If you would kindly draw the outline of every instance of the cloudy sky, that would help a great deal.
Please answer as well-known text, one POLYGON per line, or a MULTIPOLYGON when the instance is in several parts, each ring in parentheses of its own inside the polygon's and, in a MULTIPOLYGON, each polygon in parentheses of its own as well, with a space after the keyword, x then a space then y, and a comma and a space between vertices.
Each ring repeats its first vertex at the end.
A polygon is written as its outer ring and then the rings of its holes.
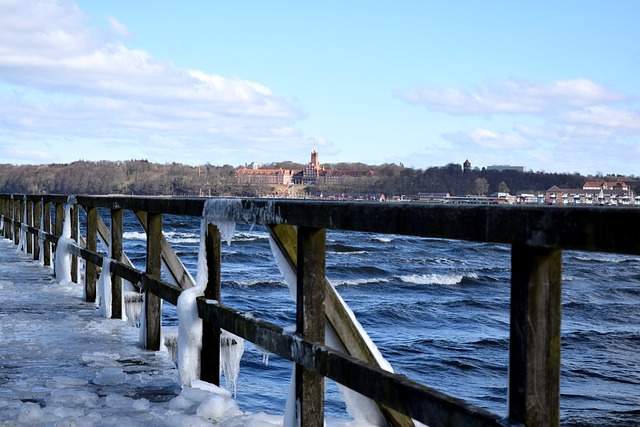
POLYGON ((640 174, 640 3, 634 0, 596 1, 583 0, 522 2, 504 1, 327 1, 321 2, 261 1, 0 0, 0 163, 42 163, 99 160, 147 159, 154 162, 221 165, 286 160, 306 162, 315 146, 322 162, 400 163, 420 168, 470 160, 475 167, 499 164, 520 165, 535 171, 640 174))

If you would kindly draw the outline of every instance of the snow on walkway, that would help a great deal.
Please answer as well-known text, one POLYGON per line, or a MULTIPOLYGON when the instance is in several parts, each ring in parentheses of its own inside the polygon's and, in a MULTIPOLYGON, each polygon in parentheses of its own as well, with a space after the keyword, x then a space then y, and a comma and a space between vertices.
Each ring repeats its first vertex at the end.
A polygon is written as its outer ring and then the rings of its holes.
POLYGON ((76 284, 61 285, 56 282, 51 269, 43 267, 30 256, 20 252, 7 239, 0 239, 0 426, 23 426, 43 425, 60 426, 188 426, 211 425, 212 421, 220 425, 282 425, 282 418, 263 414, 242 414, 228 392, 206 383, 196 382, 195 387, 180 389, 176 367, 165 352, 153 352, 142 349, 138 343, 138 330, 119 320, 107 319, 95 315, 95 304, 83 302, 81 286, 76 284))

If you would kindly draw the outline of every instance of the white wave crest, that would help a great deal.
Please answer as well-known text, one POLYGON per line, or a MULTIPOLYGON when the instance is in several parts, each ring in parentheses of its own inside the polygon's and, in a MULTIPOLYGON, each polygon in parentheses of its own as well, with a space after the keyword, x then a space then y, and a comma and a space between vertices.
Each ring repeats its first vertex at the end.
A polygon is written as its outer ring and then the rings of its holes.
POLYGON ((335 287, 342 286, 353 286, 369 284, 382 283, 388 283, 390 279, 384 278, 362 278, 358 279, 336 280, 332 280, 331 282, 335 287))
POLYGON ((400 280, 406 283, 429 285, 435 284, 436 285, 455 285, 461 283, 464 278, 469 278, 476 279, 479 277, 474 273, 469 273, 467 274, 437 274, 419 275, 415 274, 398 276, 400 280))

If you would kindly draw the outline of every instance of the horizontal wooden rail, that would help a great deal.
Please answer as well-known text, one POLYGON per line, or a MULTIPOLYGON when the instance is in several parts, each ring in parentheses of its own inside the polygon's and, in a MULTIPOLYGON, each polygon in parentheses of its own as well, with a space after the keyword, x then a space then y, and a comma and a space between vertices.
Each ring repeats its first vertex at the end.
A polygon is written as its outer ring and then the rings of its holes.
POLYGON ((358 359, 337 352, 327 347, 310 342, 295 334, 285 333, 283 329, 277 326, 236 311, 215 301, 201 297, 197 300, 199 316, 280 356, 317 372, 362 394, 410 416, 419 421, 435 425, 492 426, 518 425, 518 423, 510 423, 494 414, 395 374, 373 367, 358 359), (394 390, 392 395, 388 390, 394 390))

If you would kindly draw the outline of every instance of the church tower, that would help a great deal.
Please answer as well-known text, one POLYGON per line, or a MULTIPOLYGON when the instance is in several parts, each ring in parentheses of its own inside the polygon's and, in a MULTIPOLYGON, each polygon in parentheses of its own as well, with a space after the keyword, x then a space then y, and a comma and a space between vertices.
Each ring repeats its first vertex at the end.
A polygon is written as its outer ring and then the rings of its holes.
POLYGON ((469 160, 467 159, 463 164, 463 173, 466 173, 471 171, 471 164, 469 160))
POLYGON ((320 169, 318 154, 315 149, 311 152, 311 159, 310 163, 311 167, 317 171, 320 169))

